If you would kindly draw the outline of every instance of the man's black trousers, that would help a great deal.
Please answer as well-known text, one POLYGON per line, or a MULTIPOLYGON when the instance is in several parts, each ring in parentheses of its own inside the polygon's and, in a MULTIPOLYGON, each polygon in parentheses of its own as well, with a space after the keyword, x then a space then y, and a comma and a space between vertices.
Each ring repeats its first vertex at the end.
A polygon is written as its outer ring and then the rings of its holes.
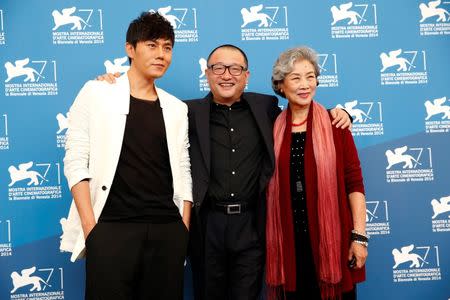
POLYGON ((110 222, 98 223, 87 237, 86 244, 86 300, 183 300, 183 292, 184 264, 188 239, 188 231, 183 222, 180 220, 175 222, 163 224, 135 223, 110 222))
POLYGON ((254 212, 250 211, 240 214, 228 215, 218 211, 211 210, 207 213, 205 243, 205 276, 204 280, 205 294, 205 300, 256 300, 261 290, 262 277, 264 262, 264 245, 257 233, 255 223, 255 217, 254 212))

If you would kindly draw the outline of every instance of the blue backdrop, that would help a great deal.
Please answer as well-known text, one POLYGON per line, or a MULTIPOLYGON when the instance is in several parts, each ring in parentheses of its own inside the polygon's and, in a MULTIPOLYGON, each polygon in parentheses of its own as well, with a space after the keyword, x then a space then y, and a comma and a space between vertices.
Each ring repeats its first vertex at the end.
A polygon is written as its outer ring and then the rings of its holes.
MULTIPOLYGON (((297 45, 308 45, 320 52, 321 74, 317 100, 328 107, 343 106, 354 116, 353 131, 362 162, 367 194, 367 228, 371 238, 367 268, 367 281, 358 287, 359 299, 450 299, 450 195, 449 180, 450 160, 447 152, 450 147, 450 89, 448 72, 450 64, 450 1, 381 0, 360 2, 279 0, 275 1, 180 1, 128 1, 118 5, 106 0, 17 1, 3 0, 0 4, 0 86, 0 208, 0 299, 81 299, 84 292, 84 262, 69 263, 69 254, 59 252, 59 237, 72 198, 62 173, 67 111, 84 82, 108 71, 125 71, 128 63, 124 51, 125 32, 130 21, 143 11, 158 10, 171 21, 176 31, 176 41, 172 66, 158 85, 182 99, 202 97, 209 90, 203 72, 204 61, 211 49, 220 44, 233 42, 248 53, 251 75, 247 90, 272 94, 270 79, 272 64, 281 51, 297 45)), ((191 299, 190 275, 187 268, 186 299, 191 299)))

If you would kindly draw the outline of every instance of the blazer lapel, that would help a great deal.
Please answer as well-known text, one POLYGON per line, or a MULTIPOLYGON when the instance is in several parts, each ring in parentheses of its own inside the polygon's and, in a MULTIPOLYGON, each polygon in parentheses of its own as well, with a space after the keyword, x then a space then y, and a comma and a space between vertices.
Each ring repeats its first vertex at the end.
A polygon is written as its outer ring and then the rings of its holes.
POLYGON ((160 106, 162 110, 166 135, 166 139, 168 148, 169 157, 171 168, 172 174, 177 174, 177 168, 174 168, 178 162, 176 160, 178 156, 177 154, 179 149, 177 140, 178 136, 177 125, 174 125, 174 117, 177 112, 173 109, 170 103, 170 99, 171 95, 155 86, 156 91, 160 102, 160 106))
POLYGON ((114 111, 115 111, 119 114, 123 114, 127 115, 129 113, 130 97, 130 90, 128 78, 128 77, 126 73, 117 79, 116 87, 113 91, 114 95, 113 95, 116 100, 116 101, 112 102, 114 103, 114 111))
POLYGON ((108 123, 104 124, 105 132, 103 133, 105 140, 109 143, 108 145, 110 153, 110 164, 104 167, 108 169, 108 171, 104 173, 109 175, 108 182, 112 182, 117 166, 121 152, 125 129, 127 116, 129 112, 130 94, 128 78, 126 74, 118 78, 116 84, 109 87, 110 94, 106 96, 110 98, 105 101, 108 101, 110 114, 108 117, 108 123))
POLYGON ((265 111, 266 107, 257 103, 254 98, 247 96, 249 95, 243 95, 249 106, 256 121, 258 127, 263 138, 266 149, 269 155, 272 167, 275 167, 275 162, 273 150, 273 132, 268 119, 267 114, 265 111))
POLYGON ((195 119, 196 129, 201 150, 208 173, 210 175, 211 152, 210 137, 210 107, 212 99, 211 92, 200 102, 199 109, 195 113, 195 119))

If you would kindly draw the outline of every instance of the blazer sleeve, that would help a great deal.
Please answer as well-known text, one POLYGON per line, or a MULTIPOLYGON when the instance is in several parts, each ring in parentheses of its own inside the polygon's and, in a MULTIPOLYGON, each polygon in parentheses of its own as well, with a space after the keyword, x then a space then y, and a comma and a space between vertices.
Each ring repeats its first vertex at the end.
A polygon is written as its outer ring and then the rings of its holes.
POLYGON ((281 112, 281 108, 278 105, 278 98, 274 96, 271 96, 271 99, 269 109, 269 115, 271 119, 272 123, 274 123, 276 119, 281 112))
POLYGON ((184 107, 180 131, 180 139, 179 144, 181 145, 180 164, 180 171, 181 191, 180 197, 184 200, 188 201, 193 202, 192 189, 191 165, 190 162, 189 150, 190 144, 189 145, 188 122, 188 111, 187 106, 185 103, 183 109, 184 107))
POLYGON ((83 87, 78 94, 68 113, 68 120, 69 124, 66 137, 64 164, 64 173, 67 179, 70 191, 74 185, 84 179, 90 179, 89 168, 90 141, 89 138, 89 107, 93 99, 91 89, 88 81, 83 87))
POLYGON ((344 173, 346 189, 347 194, 354 192, 360 192, 365 194, 362 172, 357 150, 354 141, 351 131, 347 129, 342 130, 342 148, 344 160, 344 173))

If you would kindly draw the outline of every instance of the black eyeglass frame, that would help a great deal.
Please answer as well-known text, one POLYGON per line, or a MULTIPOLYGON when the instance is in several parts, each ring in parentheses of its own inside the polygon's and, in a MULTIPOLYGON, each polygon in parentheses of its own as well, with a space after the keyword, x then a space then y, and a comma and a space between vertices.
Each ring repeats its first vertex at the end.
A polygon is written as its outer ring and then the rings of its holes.
POLYGON ((214 75, 223 75, 228 70, 229 73, 233 76, 238 76, 242 74, 243 72, 248 70, 248 68, 242 66, 237 64, 226 65, 221 63, 216 63, 218 64, 213 64, 208 66, 208 69, 211 69, 214 75), (224 67, 223 72, 216 72, 219 70, 215 69, 215 66, 219 66, 224 67), (231 70, 232 67, 239 67, 239 73, 232 71, 231 70))

